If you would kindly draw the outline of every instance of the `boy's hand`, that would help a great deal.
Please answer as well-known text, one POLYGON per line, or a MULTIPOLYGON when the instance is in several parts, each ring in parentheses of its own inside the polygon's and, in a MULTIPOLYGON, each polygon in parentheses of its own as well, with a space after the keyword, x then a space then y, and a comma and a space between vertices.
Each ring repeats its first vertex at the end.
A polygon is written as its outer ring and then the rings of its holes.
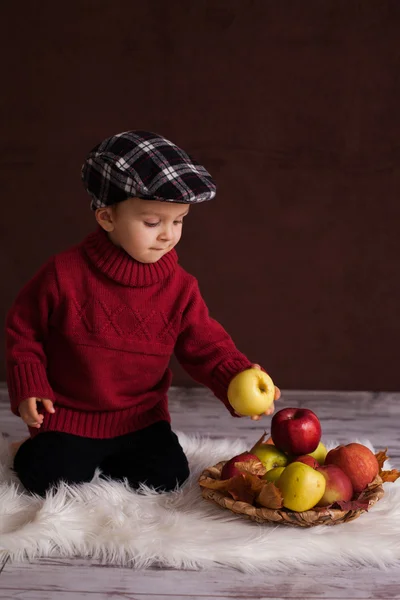
POLYGON ((52 401, 48 399, 44 399, 35 397, 31 397, 22 401, 19 406, 19 412, 22 419, 26 424, 30 427, 40 428, 42 423, 43 423, 44 417, 43 415, 38 413, 37 406, 37 402, 41 402, 48 413, 55 413, 52 401))
MULTIPOLYGON (((269 409, 264 413, 260 415, 255 415, 251 416, 251 420, 255 420, 253 421, 259 420, 262 418, 263 414, 268 415, 272 414, 275 409, 274 402, 269 409)), ((281 398, 281 393, 280 389, 276 386, 275 387, 275 392, 274 401, 279 400, 280 396, 281 398)), ((252 368, 258 369, 262 370, 261 369, 260 365, 256 364, 254 364, 250 367, 252 368)), ((237 412, 238 416, 242 416, 244 415, 239 415, 237 412)))

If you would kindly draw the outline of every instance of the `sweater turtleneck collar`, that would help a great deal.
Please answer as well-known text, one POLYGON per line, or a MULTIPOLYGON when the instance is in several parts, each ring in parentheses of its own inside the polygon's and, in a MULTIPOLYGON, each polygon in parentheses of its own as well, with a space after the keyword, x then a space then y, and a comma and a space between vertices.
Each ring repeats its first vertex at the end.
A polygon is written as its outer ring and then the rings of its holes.
POLYGON ((167 277, 176 267, 178 259, 175 249, 171 250, 155 263, 142 263, 134 259, 121 248, 111 242, 106 232, 100 227, 86 238, 83 243, 84 250, 89 259, 100 271, 113 280, 123 285, 131 287, 143 287, 152 285, 158 283, 167 277))

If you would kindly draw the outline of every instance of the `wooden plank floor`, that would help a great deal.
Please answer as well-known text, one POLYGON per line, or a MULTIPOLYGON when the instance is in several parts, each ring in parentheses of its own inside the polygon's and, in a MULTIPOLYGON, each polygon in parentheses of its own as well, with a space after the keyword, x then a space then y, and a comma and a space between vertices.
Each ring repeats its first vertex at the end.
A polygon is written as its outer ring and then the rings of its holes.
MULTIPOLYGON (((95 561, 85 560, 44 559, 24 564, 3 564, 0 573, 0 599, 47 600, 77 600, 86 598, 92 600, 118 599, 141 600, 158 600, 165 599, 188 600, 203 599, 211 600, 244 599, 273 600, 293 599, 301 600, 400 599, 400 572, 397 568, 384 571, 362 568, 350 570, 334 567, 293 571, 289 574, 251 575, 227 569, 216 569, 204 571, 184 571, 165 569, 134 570, 126 568, 104 566, 95 561)), ((307 406, 317 413, 323 425, 323 439, 345 442, 368 438, 376 447, 389 447, 393 465, 400 469, 400 435, 399 431, 400 405, 400 393, 378 394, 369 393, 305 392, 284 392, 278 408, 286 406, 307 406)), ((170 405, 174 429, 190 433, 198 433, 214 437, 241 438, 252 444, 270 424, 270 417, 256 423, 248 419, 233 419, 219 402, 206 390, 198 388, 188 390, 172 388, 170 396, 170 405)), ((21 421, 10 413, 4 385, 0 390, 0 431, 12 441, 25 436, 25 427, 21 421)))

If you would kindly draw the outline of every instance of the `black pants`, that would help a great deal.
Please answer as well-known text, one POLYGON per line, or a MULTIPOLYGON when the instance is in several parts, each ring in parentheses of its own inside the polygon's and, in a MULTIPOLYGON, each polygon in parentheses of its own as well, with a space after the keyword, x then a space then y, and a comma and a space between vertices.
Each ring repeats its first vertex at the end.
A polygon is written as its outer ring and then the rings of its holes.
POLYGON ((135 488, 144 483, 160 491, 168 491, 183 483, 189 476, 188 462, 176 435, 166 421, 160 421, 142 430, 110 439, 93 439, 60 432, 44 432, 24 442, 17 452, 14 461, 14 470, 22 483, 28 491, 44 496, 48 488, 61 480, 71 484, 91 481, 97 466, 101 469, 103 477, 108 477, 117 480, 127 479, 130 485, 135 488))

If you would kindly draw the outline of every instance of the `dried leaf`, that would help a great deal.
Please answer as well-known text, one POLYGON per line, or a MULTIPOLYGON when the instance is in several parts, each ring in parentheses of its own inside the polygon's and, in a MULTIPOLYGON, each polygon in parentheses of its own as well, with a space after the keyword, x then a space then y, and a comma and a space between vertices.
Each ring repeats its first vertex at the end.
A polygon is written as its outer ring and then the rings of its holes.
POLYGON ((266 469, 260 461, 255 459, 250 459, 252 460, 241 462, 236 462, 235 467, 240 471, 249 473, 256 476, 262 476, 266 473, 266 469))
POLYGON ((255 498, 259 493, 264 484, 264 482, 258 477, 246 472, 226 480, 215 480, 209 477, 199 480, 199 486, 206 488, 216 490, 230 494, 235 500, 246 502, 253 504, 255 498))
POLYGON ((380 474, 383 482, 393 482, 397 480, 400 476, 400 472, 396 469, 393 469, 389 471, 381 471, 380 474))
POLYGON ((256 502, 262 506, 267 508, 274 509, 278 509, 282 508, 283 504, 283 498, 281 492, 273 482, 266 482, 263 486, 260 492, 256 498, 256 502))
POLYGON ((362 509, 363 510, 368 511, 369 505, 368 501, 358 499, 354 500, 348 501, 339 501, 335 503, 340 507, 341 510, 347 511, 354 510, 354 511, 362 509))
POLYGON ((227 491, 236 500, 246 502, 250 504, 254 504, 254 499, 259 493, 264 483, 257 477, 248 473, 244 473, 231 479, 227 491))
POLYGON ((220 491, 227 491, 228 488, 230 484, 235 477, 225 480, 221 480, 213 479, 209 477, 207 477, 207 478, 199 480, 199 484, 200 486, 205 488, 212 489, 220 491))
POLYGON ((385 450, 376 453, 375 455, 378 461, 379 467, 379 474, 383 482, 393 482, 397 480, 400 476, 400 472, 396 469, 388 470, 383 470, 384 463, 389 459, 387 452, 388 448, 385 448, 385 450))
POLYGON ((386 460, 388 460, 387 452, 388 448, 385 448, 385 450, 377 452, 375 455, 377 459, 379 466, 379 471, 381 471, 386 460))
POLYGON ((250 450, 250 451, 248 452, 253 453, 257 445, 262 444, 264 439, 267 435, 266 431, 264 431, 264 432, 257 442, 256 442, 250 450))

